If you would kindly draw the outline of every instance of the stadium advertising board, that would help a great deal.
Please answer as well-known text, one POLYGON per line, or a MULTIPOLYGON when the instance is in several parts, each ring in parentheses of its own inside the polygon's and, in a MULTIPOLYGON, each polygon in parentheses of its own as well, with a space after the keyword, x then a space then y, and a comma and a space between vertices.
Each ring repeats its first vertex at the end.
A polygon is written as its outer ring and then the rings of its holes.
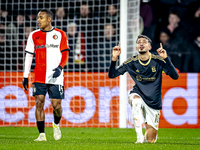
MULTIPOLYGON (((119 127, 119 78, 113 79, 109 79, 106 73, 65 73, 65 99, 62 100, 63 114, 61 122, 61 127, 119 127)), ((181 73, 178 80, 173 80, 169 77, 163 74, 162 96, 163 100, 163 109, 161 113, 159 128, 200 128, 200 101, 199 92, 200 74, 181 73)), ((35 104, 34 97, 32 97, 32 87, 30 82, 28 91, 24 91, 22 87, 22 73, 11 72, 0 72, 0 78, 0 126, 36 126, 35 121, 35 104)), ((46 126, 52 126, 53 117, 51 103, 47 94, 44 107, 45 113, 45 118, 46 126)), ((127 103, 127 119, 130 120, 131 114, 130 107, 127 103)))

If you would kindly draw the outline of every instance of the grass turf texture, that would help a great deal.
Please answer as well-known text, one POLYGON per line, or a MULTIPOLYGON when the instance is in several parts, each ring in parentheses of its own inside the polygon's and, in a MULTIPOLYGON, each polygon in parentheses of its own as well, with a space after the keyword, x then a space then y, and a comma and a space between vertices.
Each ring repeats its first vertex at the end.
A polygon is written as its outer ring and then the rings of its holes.
POLYGON ((192 149, 196 150, 200 149, 200 129, 158 129, 158 138, 156 144, 151 144, 147 143, 141 144, 135 144, 136 139, 136 135, 134 129, 107 128, 61 128, 62 136, 61 141, 55 141, 53 137, 53 128, 45 128, 46 136, 47 138, 47 142, 33 142, 39 135, 36 126, 35 128, 31 127, 0 127, 0 149, 14 149, 27 150, 32 149, 30 150, 42 149, 46 150, 51 149, 72 150, 70 149, 79 150, 92 150, 105 149, 109 150, 113 149, 114 150, 119 149, 123 150, 130 149, 138 149, 143 150, 141 149, 155 150, 159 149, 182 150, 186 149, 188 150, 192 149))

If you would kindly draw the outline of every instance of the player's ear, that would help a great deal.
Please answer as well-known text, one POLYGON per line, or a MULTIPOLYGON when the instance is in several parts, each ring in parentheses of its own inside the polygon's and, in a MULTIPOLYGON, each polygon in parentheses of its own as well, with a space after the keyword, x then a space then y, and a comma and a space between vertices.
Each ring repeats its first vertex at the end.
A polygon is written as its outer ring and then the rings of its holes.
POLYGON ((153 49, 152 48, 151 44, 150 46, 149 44, 149 50, 153 49))
POLYGON ((51 22, 52 20, 52 18, 50 17, 48 17, 48 21, 51 22))

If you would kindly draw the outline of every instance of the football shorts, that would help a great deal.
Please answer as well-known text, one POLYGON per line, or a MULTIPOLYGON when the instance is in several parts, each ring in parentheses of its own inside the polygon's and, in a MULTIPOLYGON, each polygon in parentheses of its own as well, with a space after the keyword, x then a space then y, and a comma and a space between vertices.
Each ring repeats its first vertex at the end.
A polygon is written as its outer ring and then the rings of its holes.
POLYGON ((49 98, 56 99, 64 99, 64 86, 60 85, 49 84, 39 83, 33 83, 33 96, 38 95, 43 95, 45 96, 48 91, 49 97, 49 98))
POLYGON ((127 97, 129 97, 128 101, 130 105, 130 100, 136 95, 140 97, 142 100, 142 113, 143 111, 142 115, 145 123, 147 123, 147 124, 152 126, 154 129, 158 130, 159 120, 160 114, 160 110, 152 109, 154 108, 149 107, 137 93, 132 93, 127 97))

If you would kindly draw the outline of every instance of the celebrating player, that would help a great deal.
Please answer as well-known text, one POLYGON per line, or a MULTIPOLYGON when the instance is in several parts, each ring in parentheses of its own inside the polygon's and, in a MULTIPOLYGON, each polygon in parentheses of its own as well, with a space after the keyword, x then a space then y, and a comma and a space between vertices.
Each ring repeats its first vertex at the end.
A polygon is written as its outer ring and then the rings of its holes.
POLYGON ((157 138, 157 133, 159 121, 160 113, 161 108, 162 110, 161 90, 162 80, 162 70, 173 79, 178 79, 179 76, 175 68, 167 56, 166 50, 162 49, 162 44, 160 44, 160 48, 157 49, 158 55, 151 54, 149 51, 151 50, 151 40, 147 36, 143 35, 139 35, 137 39, 137 46, 136 48, 139 54, 130 58, 126 61, 120 66, 116 69, 115 67, 118 57, 121 53, 120 43, 113 48, 112 57, 112 61, 110 67, 109 74, 109 78, 114 78, 120 75, 122 75, 126 72, 128 72, 133 80, 134 80, 135 84, 129 94, 129 104, 131 105, 132 109, 133 120, 137 137, 136 143, 142 143, 146 142, 151 143, 155 143, 157 138), (142 113, 146 127, 145 137, 143 136, 142 129, 142 122, 140 117, 142 113))
POLYGON ((67 43, 67 37, 64 31, 58 29, 54 27, 52 27, 51 22, 53 18, 53 14, 50 10, 42 9, 38 14, 38 25, 40 29, 34 31, 30 33, 27 44, 26 49, 25 67, 23 77, 23 86, 27 91, 28 85, 28 75, 30 71, 31 63, 32 65, 33 54, 35 54, 35 65, 34 74, 33 91, 33 95, 35 98, 35 104, 36 106, 35 115, 39 132, 39 137, 34 141, 46 141, 45 130, 44 132, 45 124, 45 115, 44 110, 45 96, 48 91, 51 102, 53 108, 53 112, 54 118, 53 124, 54 140, 60 140, 61 136, 61 132, 59 127, 59 123, 61 119, 62 113, 61 101, 64 97, 63 74, 63 69, 68 59, 68 53, 70 49, 67 43))

